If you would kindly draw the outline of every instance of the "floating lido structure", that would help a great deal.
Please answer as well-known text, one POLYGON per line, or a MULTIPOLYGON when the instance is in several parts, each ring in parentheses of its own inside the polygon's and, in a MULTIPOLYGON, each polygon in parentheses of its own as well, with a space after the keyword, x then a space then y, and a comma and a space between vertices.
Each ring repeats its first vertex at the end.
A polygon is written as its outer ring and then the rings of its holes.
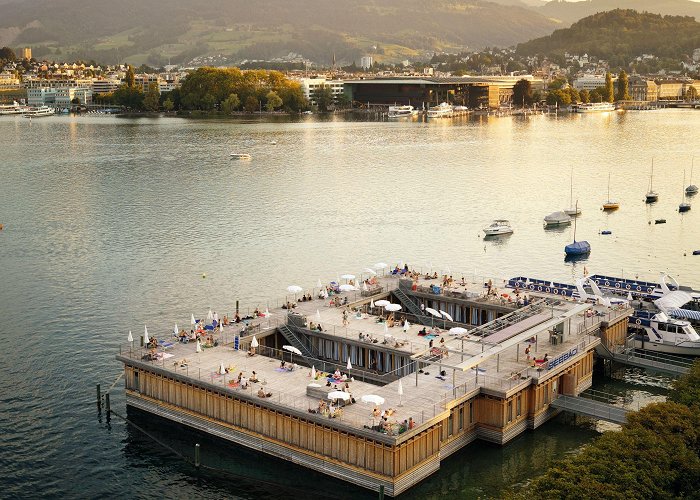
POLYGON ((127 405, 197 430, 391 496, 399 495, 439 469, 442 461, 476 439, 504 445, 528 429, 537 429, 561 410, 551 404, 561 395, 575 397, 591 386, 594 350, 602 342, 611 345, 625 341, 630 308, 579 303, 570 296, 538 296, 537 290, 527 289, 523 298, 507 288, 506 280, 460 284, 444 288, 441 280, 421 278, 413 281, 390 273, 360 290, 338 292, 352 310, 347 327, 342 308, 324 307, 328 301, 317 299, 296 303, 295 309, 269 308, 266 314, 249 319, 247 325, 236 324, 207 331, 216 336, 218 346, 202 349, 176 341, 170 327, 163 328, 171 338, 150 351, 133 341, 122 346, 116 358, 124 365, 127 405), (357 403, 338 401, 333 414, 319 411, 319 400, 335 389, 336 381, 325 374, 339 370, 348 373, 350 390, 357 403), (370 405, 361 402, 362 395, 381 396, 392 414, 381 429, 370 405), (384 299, 396 309, 397 327, 387 327, 388 309, 377 305, 384 299), (248 381, 247 388, 236 382, 239 371, 247 377, 255 370, 259 382, 248 381), (280 366, 282 360, 295 367, 292 372, 280 366), (282 346, 293 346, 301 355, 286 351, 282 346))

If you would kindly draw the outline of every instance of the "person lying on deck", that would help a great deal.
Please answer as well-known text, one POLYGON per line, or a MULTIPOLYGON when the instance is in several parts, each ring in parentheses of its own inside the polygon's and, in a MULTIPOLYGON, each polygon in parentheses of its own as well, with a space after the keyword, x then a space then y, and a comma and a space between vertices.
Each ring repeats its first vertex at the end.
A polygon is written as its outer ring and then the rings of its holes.
POLYGON ((272 393, 270 392, 266 393, 263 389, 262 386, 258 391, 257 395, 261 398, 268 398, 272 396, 272 393))

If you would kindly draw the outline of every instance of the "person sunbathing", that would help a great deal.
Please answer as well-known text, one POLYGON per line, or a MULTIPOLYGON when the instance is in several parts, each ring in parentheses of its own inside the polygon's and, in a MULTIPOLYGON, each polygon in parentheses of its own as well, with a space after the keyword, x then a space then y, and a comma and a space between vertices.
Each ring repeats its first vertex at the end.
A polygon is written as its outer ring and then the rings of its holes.
POLYGON ((250 378, 250 382, 256 383, 259 382, 257 375, 255 371, 252 371, 252 374, 250 378))

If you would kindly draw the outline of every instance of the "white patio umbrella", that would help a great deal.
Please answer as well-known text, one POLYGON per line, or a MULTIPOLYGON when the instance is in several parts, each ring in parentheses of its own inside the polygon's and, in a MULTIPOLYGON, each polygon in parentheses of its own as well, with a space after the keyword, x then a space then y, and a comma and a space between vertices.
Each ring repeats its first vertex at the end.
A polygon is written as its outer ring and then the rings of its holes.
POLYGON ((295 347, 290 345, 283 345, 283 349, 288 351, 293 354, 291 355, 290 354, 290 359, 293 363, 293 355, 295 353, 299 355, 302 355, 301 351, 295 347))
POLYGON ((351 362, 350 357, 348 357, 346 367, 347 370, 351 370, 352 369, 352 365, 351 362))
POLYGON ((382 274, 384 269, 388 268, 388 266, 387 264, 383 262, 378 262, 380 263, 376 263, 374 266, 375 269, 382 270, 382 274))
POLYGON ((446 319, 450 321, 454 321, 451 315, 446 312, 442 310, 439 310, 440 314, 446 319))
POLYGON ((223 361, 220 362, 219 373, 220 375, 224 375, 226 373, 223 361))
POLYGON ((390 304, 391 303, 387 300, 382 299, 375 302, 374 301, 374 306, 381 307, 383 307, 390 304))
POLYGON ((343 279, 349 280, 353 280, 355 279, 355 275, 351 274, 344 274, 340 276, 343 279))
POLYGON ((196 351, 197 353, 201 353, 202 351, 201 342, 200 344, 199 338, 196 343, 196 351))
POLYGON ((319 323, 321 319, 321 317, 320 312, 317 308, 316 315, 316 319, 319 323))
POLYGON ((355 286, 348 284, 343 284, 339 286, 339 290, 343 292, 354 291, 358 290, 357 289, 355 286))
POLYGON ((436 310, 432 308, 426 307, 424 311, 436 317, 441 317, 441 313, 436 310))
POLYGON ((191 324, 192 326, 196 325, 196 321, 194 316, 192 313, 191 318, 191 324))
POLYGON ((312 365, 311 374, 311 378, 315 380, 317 375, 316 372, 315 367, 316 366, 312 365))
POLYGON ((213 319, 213 313, 211 309, 212 308, 210 308, 207 314, 207 321, 212 321, 213 319))
POLYGON ((468 330, 462 327, 454 327, 449 330, 449 334, 452 335, 462 335, 468 333, 468 330))
POLYGON ((402 306, 398 304, 391 304, 391 303, 385 306, 384 305, 385 310, 392 312, 394 312, 398 311, 402 309, 402 306))
POLYGON ((350 399, 350 394, 343 391, 330 391, 327 396, 329 400, 334 400, 341 399, 344 401, 346 401, 350 399))
POLYGON ((291 285, 287 287, 287 291, 290 293, 295 293, 293 294, 299 293, 303 291, 302 287, 301 287, 297 285, 291 285))
POLYGON ((127 342, 131 342, 130 343, 134 341, 133 336, 131 331, 129 331, 127 340, 129 341, 127 342))
POLYGON ((366 403, 372 403, 378 405, 383 405, 385 401, 386 400, 382 397, 378 395, 368 394, 370 395, 363 395, 361 398, 362 401, 366 403))
POLYGON ((369 273, 371 275, 375 276, 377 273, 373 269, 369 268, 365 268, 365 272, 369 273))
POLYGON ((150 340, 149 339, 148 333, 146 325, 144 327, 144 344, 148 344, 150 340))
POLYGON ((399 379, 398 392, 398 393, 400 397, 400 402, 398 406, 402 406, 402 399, 403 393, 404 393, 401 379, 399 379))
POLYGON ((251 341, 251 347, 256 348, 260 345, 259 344, 257 340, 255 335, 254 335, 251 341))

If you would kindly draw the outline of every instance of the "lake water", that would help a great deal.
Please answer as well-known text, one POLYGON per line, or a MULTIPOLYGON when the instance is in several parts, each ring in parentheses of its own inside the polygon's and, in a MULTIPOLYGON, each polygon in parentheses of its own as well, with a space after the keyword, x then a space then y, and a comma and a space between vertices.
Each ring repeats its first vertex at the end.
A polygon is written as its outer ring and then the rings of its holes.
MULTIPOLYGON (((108 388, 122 370, 113 357, 131 329, 136 337, 146 324, 159 335, 207 310, 232 311, 236 300, 251 308, 283 295, 288 284, 307 286, 384 261, 468 276, 526 275, 570 281, 584 271, 657 279, 659 271, 668 271, 682 283, 700 289, 700 258, 690 254, 700 247, 700 203, 686 215, 677 214, 685 168, 689 176, 700 113, 686 110, 589 115, 486 118, 436 123, 399 123, 304 119, 285 123, 98 117, 0 118, 0 262, 0 322, 5 340, 0 368, 0 485, 5 496, 154 497, 280 497, 321 490, 341 497, 361 494, 350 486, 133 414, 133 418, 162 442, 191 455, 194 442, 203 442, 205 461, 230 473, 195 472, 174 454, 115 418, 109 425, 95 416, 95 383, 108 388), (566 264, 562 248, 573 239, 573 228, 543 230, 543 216, 568 206, 571 171, 581 211, 576 239, 587 239, 594 249, 586 261, 566 264), (511 220, 516 232, 510 237, 485 242, 479 230, 497 217, 511 220), (621 210, 608 215, 601 211, 611 173, 610 195, 621 200, 621 210), (644 205, 652 159, 659 203, 644 205), (229 152, 251 153, 252 161, 231 161, 229 152)), ((443 464, 442 470, 407 495, 412 498, 493 495, 523 482, 592 438, 594 429, 557 420, 503 448, 476 442, 443 464)), ((667 380, 628 370, 621 381, 596 383, 638 402, 660 398, 667 380)), ((124 413, 122 381, 113 394, 112 408, 124 413)))

